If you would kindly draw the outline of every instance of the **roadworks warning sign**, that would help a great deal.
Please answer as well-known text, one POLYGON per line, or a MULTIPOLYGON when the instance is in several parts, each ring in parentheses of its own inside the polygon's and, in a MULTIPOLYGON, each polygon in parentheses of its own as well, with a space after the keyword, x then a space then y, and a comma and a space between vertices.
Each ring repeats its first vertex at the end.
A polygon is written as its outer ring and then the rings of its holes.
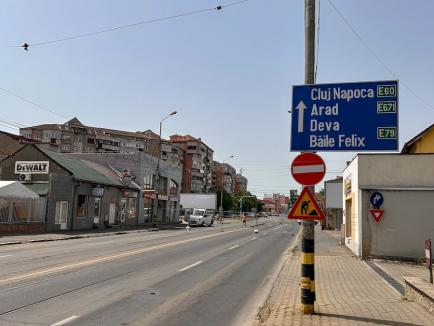
POLYGON ((314 197, 311 193, 307 187, 304 187, 301 193, 288 215, 288 219, 294 219, 317 220, 324 220, 325 216, 317 203, 314 197))

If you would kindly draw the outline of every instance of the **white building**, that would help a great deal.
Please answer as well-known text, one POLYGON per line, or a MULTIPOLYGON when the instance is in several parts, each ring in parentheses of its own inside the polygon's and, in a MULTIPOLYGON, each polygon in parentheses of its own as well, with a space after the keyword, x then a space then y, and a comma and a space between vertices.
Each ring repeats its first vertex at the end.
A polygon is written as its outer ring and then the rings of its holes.
POLYGON ((434 154, 415 154, 411 155, 393 154, 362 154, 355 157, 343 172, 343 197, 345 244, 357 255, 361 257, 379 257, 415 259, 424 257, 424 241, 429 238, 434 239, 434 154), (370 197, 374 191, 380 192, 384 199, 384 203, 379 207, 384 210, 384 215, 377 224, 370 212, 374 207, 370 202, 370 197))

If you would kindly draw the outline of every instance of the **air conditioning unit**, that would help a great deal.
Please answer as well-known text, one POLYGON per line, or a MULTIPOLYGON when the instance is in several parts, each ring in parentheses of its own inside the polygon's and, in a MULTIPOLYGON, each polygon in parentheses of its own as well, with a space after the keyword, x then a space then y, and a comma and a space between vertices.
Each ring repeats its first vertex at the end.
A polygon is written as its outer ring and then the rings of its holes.
POLYGON ((20 181, 31 181, 31 174, 25 173, 21 173, 19 177, 20 181))

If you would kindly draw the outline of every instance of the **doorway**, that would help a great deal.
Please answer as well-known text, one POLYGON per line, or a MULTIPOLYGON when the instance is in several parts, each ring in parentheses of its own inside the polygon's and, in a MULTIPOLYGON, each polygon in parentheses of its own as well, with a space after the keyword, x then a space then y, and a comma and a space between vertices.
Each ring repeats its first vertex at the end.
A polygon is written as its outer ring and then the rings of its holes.
POLYGON ((110 203, 109 210, 109 221, 108 221, 110 225, 115 224, 116 218, 116 204, 114 203, 110 203))

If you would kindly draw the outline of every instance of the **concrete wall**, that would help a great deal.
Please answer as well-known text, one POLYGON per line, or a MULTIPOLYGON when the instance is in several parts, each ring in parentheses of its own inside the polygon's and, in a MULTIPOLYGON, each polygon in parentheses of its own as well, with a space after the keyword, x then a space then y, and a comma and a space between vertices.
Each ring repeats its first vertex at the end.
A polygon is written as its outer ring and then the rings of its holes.
POLYGON ((382 190, 380 191, 384 198, 384 204, 380 207, 386 211, 381 220, 377 223, 374 218, 370 216, 369 209, 373 209, 369 201, 370 195, 374 191, 364 190, 362 196, 363 214, 362 218, 363 224, 363 252, 362 256, 405 258, 411 259, 424 257, 424 241, 429 238, 434 239, 434 191, 417 191, 407 190, 403 191, 389 190, 382 190))
POLYGON ((364 188, 373 186, 389 188, 392 187, 434 187, 434 175, 433 171, 434 163, 434 154, 416 154, 412 155, 390 154, 363 154, 358 156, 359 164, 359 170, 360 188, 364 188))
POLYGON ((344 224, 348 213, 345 204, 346 200, 351 199, 353 204, 352 235, 345 238, 345 244, 356 254, 360 256, 388 257, 406 259, 412 259, 423 256, 423 248, 424 240, 428 238, 434 238, 434 175, 433 171, 434 163, 434 154, 403 155, 399 154, 361 154, 356 157, 344 171, 343 175, 344 181, 350 174, 352 179, 352 188, 351 195, 344 196, 344 224), (380 191, 384 197, 384 203, 380 208, 385 210, 385 214, 378 224, 368 211, 373 208, 368 200, 373 191, 380 191))

